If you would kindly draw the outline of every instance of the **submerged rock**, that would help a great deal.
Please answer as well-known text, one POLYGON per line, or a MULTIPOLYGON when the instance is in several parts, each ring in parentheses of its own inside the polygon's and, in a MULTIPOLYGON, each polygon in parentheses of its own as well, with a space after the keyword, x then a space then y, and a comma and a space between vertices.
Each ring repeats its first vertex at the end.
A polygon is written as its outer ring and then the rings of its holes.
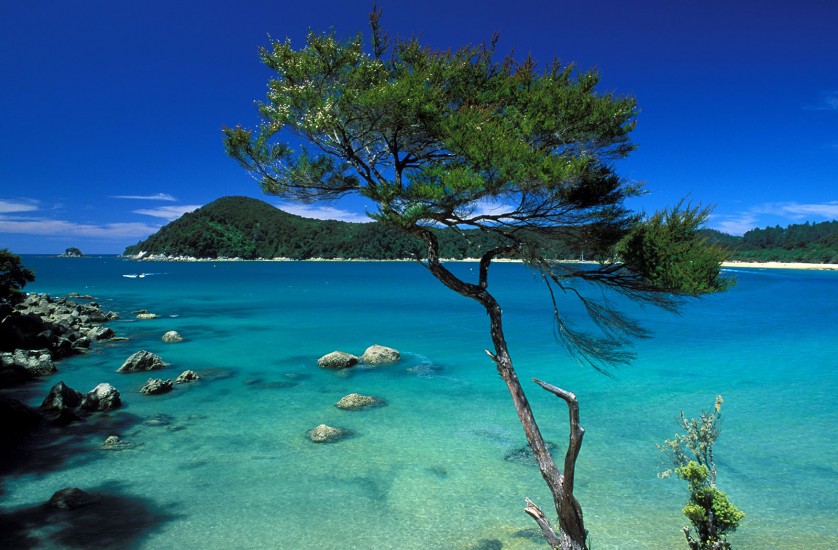
POLYGON ((162 337, 162 341, 166 343, 178 343, 183 341, 183 337, 176 331, 167 331, 162 337))
POLYGON ((342 369, 351 367, 355 365, 359 362, 359 358, 351 354, 340 351, 334 351, 321 357, 317 362, 320 367, 330 369, 342 369))
POLYGON ((122 440, 117 435, 111 435, 105 439, 101 447, 102 450, 116 451, 120 451, 129 449, 133 448, 137 446, 137 444, 122 440))
POLYGON ((329 426, 325 424, 320 424, 307 432, 308 439, 316 443, 326 443, 335 442, 351 434, 349 431, 341 428, 329 426))
POLYGON ((155 370, 164 368, 167 364, 158 356, 145 350, 141 350, 130 356, 116 372, 123 373, 129 373, 155 370))
POLYGON ((94 502, 98 499, 94 496, 78 488, 64 488, 54 493, 45 506, 65 510, 71 510, 79 508, 94 502))
POLYGON ((89 392, 83 399, 80 408, 91 411, 109 411, 121 407, 121 399, 120 394, 114 387, 107 383, 101 383, 89 392))
POLYGON ((165 380, 159 379, 148 379, 147 383, 141 388, 140 393, 148 395, 154 395, 167 393, 173 390, 173 382, 169 379, 165 380))
POLYGON ((346 410, 354 410, 377 407, 382 405, 385 403, 378 398, 371 396, 367 396, 356 393, 352 393, 343 397, 336 403, 336 407, 346 410))
MULTIPOLYGON (((537 462, 528 444, 507 452, 504 456, 504 460, 514 463, 525 465, 537 466, 537 462)), ((550 441, 545 441, 547 447, 551 454, 558 449, 558 445, 554 442, 550 441)))
POLYGON ((367 348, 362 356, 361 355, 360 361, 366 364, 372 365, 387 364, 398 362, 400 359, 400 353, 395 349, 375 344, 367 348))
POLYGON ((178 384, 199 380, 200 376, 194 371, 190 370, 187 370, 183 372, 176 378, 175 383, 178 384))

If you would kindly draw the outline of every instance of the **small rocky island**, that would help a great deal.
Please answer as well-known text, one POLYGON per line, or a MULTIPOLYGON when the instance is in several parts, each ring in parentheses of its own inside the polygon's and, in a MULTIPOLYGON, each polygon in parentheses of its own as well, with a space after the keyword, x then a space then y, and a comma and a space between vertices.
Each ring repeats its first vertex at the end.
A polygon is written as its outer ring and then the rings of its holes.
POLYGON ((63 254, 59 254, 58 257, 65 258, 79 258, 84 257, 84 255, 79 248, 73 247, 69 247, 71 248, 67 248, 63 254))

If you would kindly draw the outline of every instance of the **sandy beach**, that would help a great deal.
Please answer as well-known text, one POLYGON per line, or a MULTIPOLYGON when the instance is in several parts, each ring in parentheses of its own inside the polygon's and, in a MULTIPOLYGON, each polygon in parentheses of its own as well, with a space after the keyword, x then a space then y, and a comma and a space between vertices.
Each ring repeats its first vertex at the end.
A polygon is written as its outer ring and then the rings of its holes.
POLYGON ((728 268, 734 268, 738 267, 745 268, 789 269, 818 270, 838 270, 838 264, 795 263, 787 262, 746 262, 731 261, 727 262, 723 262, 721 266, 728 268))

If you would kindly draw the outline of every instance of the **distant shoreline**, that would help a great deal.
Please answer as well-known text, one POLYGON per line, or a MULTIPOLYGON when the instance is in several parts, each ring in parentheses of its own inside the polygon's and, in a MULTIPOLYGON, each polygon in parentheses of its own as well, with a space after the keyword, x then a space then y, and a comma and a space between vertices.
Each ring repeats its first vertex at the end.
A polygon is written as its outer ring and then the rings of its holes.
MULTIPOLYGON (((201 258, 181 256, 172 257, 159 255, 141 257, 133 256, 122 256, 123 259, 138 261, 198 262, 296 262, 300 261, 307 262, 366 262, 370 263, 383 262, 412 262, 417 260, 412 258, 394 259, 333 258, 311 258, 303 260, 298 260, 286 257, 246 259, 240 258, 201 258)), ((727 268, 785 269, 838 271, 838 264, 824 264, 793 262, 760 262, 728 261, 722 263, 722 267, 727 268)), ((456 262, 465 263, 478 263, 480 258, 471 258, 457 259, 445 258, 440 261, 448 263, 456 262)), ((597 263, 579 260, 560 260, 559 263, 570 264, 595 264, 597 263)), ((502 263, 519 263, 520 260, 500 259, 493 260, 502 263)))

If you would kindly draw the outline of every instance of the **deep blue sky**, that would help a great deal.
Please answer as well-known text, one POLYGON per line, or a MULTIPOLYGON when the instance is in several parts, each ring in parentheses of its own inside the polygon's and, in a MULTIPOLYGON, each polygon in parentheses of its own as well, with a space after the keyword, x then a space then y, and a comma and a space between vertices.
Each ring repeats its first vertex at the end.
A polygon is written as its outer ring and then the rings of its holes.
MULTIPOLYGON (((86 253, 118 253, 185 211, 226 195, 249 195, 280 204, 274 197, 262 197, 256 183, 223 153, 221 126, 257 124, 253 101, 264 97, 269 73, 259 62, 256 49, 271 36, 302 44, 307 30, 335 30, 343 37, 365 29, 372 1, 141 1, 35 1, 3 3, 0 29, 0 245, 18 253, 55 253, 76 245, 86 253)), ((403 2, 380 0, 384 26, 393 34, 419 34, 426 43, 439 49, 483 42, 499 31, 501 52, 531 53, 540 61, 574 61, 582 68, 599 67, 604 89, 637 96, 641 111, 634 137, 639 149, 618 166, 625 177, 646 182, 650 194, 632 206, 648 211, 675 204, 682 197, 717 207, 709 226, 737 234, 753 227, 838 219, 838 1, 829 0, 670 1, 589 0, 443 1, 403 2)), ((285 204, 287 211, 355 220, 363 216, 363 207, 349 202, 305 211, 285 204)))

